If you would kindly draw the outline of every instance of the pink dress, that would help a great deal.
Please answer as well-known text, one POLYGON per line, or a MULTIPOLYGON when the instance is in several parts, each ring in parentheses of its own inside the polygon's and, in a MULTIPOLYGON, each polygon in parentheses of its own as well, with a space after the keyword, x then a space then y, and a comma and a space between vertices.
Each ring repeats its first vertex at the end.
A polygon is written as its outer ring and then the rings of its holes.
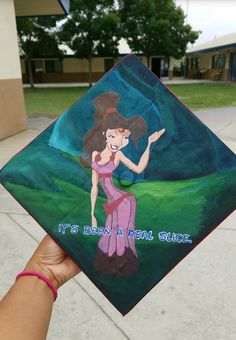
POLYGON ((99 180, 108 200, 104 205, 107 216, 105 226, 111 228, 111 235, 102 235, 99 241, 96 256, 94 262, 95 269, 104 275, 113 275, 119 277, 126 277, 134 274, 138 269, 138 264, 137 255, 135 247, 135 239, 132 237, 128 237, 128 230, 135 230, 136 200, 132 193, 121 191, 115 187, 112 180, 112 173, 116 167, 114 161, 115 153, 113 153, 110 159, 107 163, 101 165, 99 162, 101 158, 100 154, 97 155, 94 162, 92 162, 91 166, 98 174, 99 180), (116 233, 119 228, 123 232, 120 236, 116 233))

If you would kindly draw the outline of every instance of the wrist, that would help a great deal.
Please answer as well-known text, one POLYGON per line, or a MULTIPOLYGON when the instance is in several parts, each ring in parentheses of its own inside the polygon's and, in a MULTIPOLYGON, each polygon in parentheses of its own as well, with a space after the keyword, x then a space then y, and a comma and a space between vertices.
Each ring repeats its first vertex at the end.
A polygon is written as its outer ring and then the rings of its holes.
POLYGON ((17 274, 15 284, 13 287, 17 287, 17 289, 22 289, 26 291, 27 291, 27 296, 23 296, 22 299, 32 299, 32 295, 43 298, 46 298, 51 300, 51 302, 56 301, 58 293, 57 292, 57 287, 46 277, 40 273, 38 272, 28 271, 24 271, 17 274))
POLYGON ((27 264, 23 271, 26 272, 36 272, 41 274, 47 278, 48 280, 52 282, 57 289, 61 286, 59 285, 61 285, 53 274, 53 272, 47 267, 32 260, 30 260, 27 264))

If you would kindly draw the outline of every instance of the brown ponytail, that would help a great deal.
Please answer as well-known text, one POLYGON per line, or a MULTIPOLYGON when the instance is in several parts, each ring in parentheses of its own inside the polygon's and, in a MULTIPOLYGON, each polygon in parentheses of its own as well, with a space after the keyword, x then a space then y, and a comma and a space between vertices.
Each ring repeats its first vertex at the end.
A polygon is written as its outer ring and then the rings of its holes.
POLYGON ((93 102, 95 106, 94 123, 93 127, 88 131, 84 138, 83 142, 84 150, 84 154, 80 156, 80 160, 81 164, 85 167, 90 167, 92 159, 92 151, 101 151, 105 149, 106 145, 106 137, 104 133, 108 129, 119 129, 117 128, 127 129, 131 132, 131 136, 137 148, 138 139, 147 133, 147 127, 146 123, 143 118, 137 115, 134 116, 129 119, 124 118, 117 110, 116 107, 118 105, 120 98, 117 93, 109 92, 105 92, 95 98, 93 102))

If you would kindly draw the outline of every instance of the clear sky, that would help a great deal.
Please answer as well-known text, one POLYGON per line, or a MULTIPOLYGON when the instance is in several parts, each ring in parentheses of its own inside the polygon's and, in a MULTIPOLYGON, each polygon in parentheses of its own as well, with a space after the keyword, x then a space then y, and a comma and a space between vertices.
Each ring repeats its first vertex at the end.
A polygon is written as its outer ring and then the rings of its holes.
POLYGON ((201 30, 202 32, 197 40, 193 45, 197 45, 221 36, 227 34, 231 33, 236 32, 236 0, 175 0, 177 5, 181 6, 187 16, 188 23, 192 26, 194 30, 201 30))
MULTIPOLYGON (((175 0, 176 4, 182 8, 187 15, 188 13, 187 19, 188 23, 192 26, 194 30, 201 30, 202 32, 197 40, 193 46, 197 45, 221 36, 227 34, 231 33, 236 32, 236 0, 175 0)), ((128 46, 123 39, 120 44, 120 53, 127 53, 131 51, 128 46)))

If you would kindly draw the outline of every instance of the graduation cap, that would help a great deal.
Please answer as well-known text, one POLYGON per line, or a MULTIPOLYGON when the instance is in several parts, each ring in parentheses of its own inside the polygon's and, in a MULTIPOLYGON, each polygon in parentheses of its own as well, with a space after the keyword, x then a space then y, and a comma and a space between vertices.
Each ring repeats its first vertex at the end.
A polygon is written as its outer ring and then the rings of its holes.
POLYGON ((62 115, 20 152, 10 160, 1 171, 0 180, 3 185, 33 217, 74 260, 97 287, 123 315, 130 311, 158 282, 190 252, 236 208, 236 158, 233 152, 208 128, 134 55, 129 55, 123 59, 62 115))

